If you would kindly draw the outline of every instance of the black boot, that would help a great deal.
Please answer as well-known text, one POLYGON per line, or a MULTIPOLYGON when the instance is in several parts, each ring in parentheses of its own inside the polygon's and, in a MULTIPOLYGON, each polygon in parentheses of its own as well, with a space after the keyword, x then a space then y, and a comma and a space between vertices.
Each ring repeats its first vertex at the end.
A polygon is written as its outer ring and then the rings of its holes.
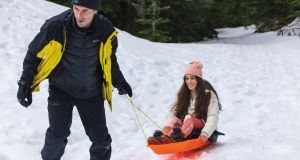
POLYGON ((160 139, 163 134, 160 130, 155 130, 154 134, 153 132, 153 137, 158 140, 160 141, 162 139, 160 139))
POLYGON ((171 135, 171 139, 172 137, 175 141, 179 142, 184 140, 183 133, 182 133, 180 128, 179 127, 175 127, 174 129, 173 127, 173 133, 171 135))
POLYGON ((199 137, 202 129, 200 128, 196 128, 195 130, 194 128, 190 135, 188 135, 187 139, 190 140, 190 139, 194 139, 199 137))

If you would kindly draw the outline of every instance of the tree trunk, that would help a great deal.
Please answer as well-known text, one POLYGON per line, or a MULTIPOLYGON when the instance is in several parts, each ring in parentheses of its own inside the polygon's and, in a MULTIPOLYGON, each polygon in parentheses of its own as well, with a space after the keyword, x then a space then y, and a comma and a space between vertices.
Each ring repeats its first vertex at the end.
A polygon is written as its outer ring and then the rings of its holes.
POLYGON ((157 12, 156 14, 157 5, 155 0, 152 2, 153 7, 152 20, 152 34, 153 36, 156 30, 156 22, 157 14, 156 16, 157 12))
POLYGON ((119 28, 121 29, 125 29, 126 25, 127 27, 128 17, 128 0, 122 0, 120 1, 119 2, 119 13, 120 11, 119 16, 120 21, 119 28))

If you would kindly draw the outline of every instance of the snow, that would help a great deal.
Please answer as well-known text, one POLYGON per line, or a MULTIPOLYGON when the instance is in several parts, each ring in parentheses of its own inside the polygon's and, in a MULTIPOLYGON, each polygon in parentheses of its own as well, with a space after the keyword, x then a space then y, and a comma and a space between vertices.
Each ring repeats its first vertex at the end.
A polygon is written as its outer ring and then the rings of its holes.
MULTIPOLYGON (((133 102, 158 123, 162 124, 181 84, 184 70, 190 60, 200 60, 204 65, 204 77, 211 82, 218 92, 223 108, 220 115, 219 130, 225 132, 226 136, 220 137, 217 143, 205 150, 198 159, 213 160, 271 160, 298 160, 300 155, 300 140, 298 136, 300 132, 300 73, 300 41, 299 37, 292 37, 276 36, 276 32, 253 34, 254 30, 251 26, 246 29, 244 27, 219 29, 219 40, 211 40, 199 43, 177 44, 153 43, 149 41, 135 37, 121 30, 119 37, 118 60, 123 73, 133 89, 133 102)), ((0 75, 1 79, 0 92, 0 160, 39 160, 46 130, 48 126, 47 109, 47 82, 42 83, 41 92, 33 95, 33 104, 28 109, 19 105, 16 99, 17 86, 16 82, 20 77, 22 69, 22 62, 29 43, 38 32, 40 27, 46 19, 67 9, 46 1, 36 0, 7 0, 0 2, 0 54, 0 75)), ((145 140, 126 96, 120 96, 115 89, 113 96, 113 112, 110 112, 106 104, 107 125, 113 139, 112 148, 113 146, 112 160, 157 160, 165 158, 164 156, 157 156, 146 147, 145 140)), ((84 132, 78 113, 75 108, 69 141, 62 160, 81 160, 90 159, 88 150, 90 143, 84 132)), ((149 137, 156 128, 141 115, 140 115, 145 131, 149 137)))

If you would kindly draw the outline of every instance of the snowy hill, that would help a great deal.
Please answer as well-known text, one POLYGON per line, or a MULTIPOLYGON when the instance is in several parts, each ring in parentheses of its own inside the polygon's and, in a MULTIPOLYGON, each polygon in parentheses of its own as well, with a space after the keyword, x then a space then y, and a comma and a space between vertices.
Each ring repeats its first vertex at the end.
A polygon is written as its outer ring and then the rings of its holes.
MULTIPOLYGON (((119 37, 118 60, 123 73, 133 88, 133 102, 141 108, 157 122, 162 123, 182 81, 183 72, 189 61, 198 59, 204 63, 204 77, 212 83, 219 94, 224 111, 220 115, 219 129, 226 133, 226 137, 220 137, 217 143, 206 150, 198 159, 215 160, 298 160, 300 155, 300 140, 298 136, 300 132, 300 62, 300 37, 277 37, 275 32, 260 34, 253 34, 251 27, 247 30, 242 27, 220 29, 220 39, 190 44, 174 44, 154 43, 134 37, 126 32, 121 31, 119 37)), ((42 83, 42 91, 33 95, 33 104, 27 109, 19 105, 16 99, 17 86, 16 82, 19 78, 21 73, 23 60, 29 43, 46 19, 67 9, 66 8, 41 0, 8 0, 0 2, 0 68, 0 90, 0 160, 40 160, 40 152, 43 145, 45 132, 48 126, 47 111, 47 82, 42 83)), ((112 160, 158 160, 163 158, 154 154, 146 147, 143 135, 137 124, 135 117, 125 96, 120 96, 114 90, 113 101, 114 105, 113 112, 110 112, 106 105, 108 127, 113 139, 113 147, 112 160)), ((70 137, 63 160, 89 160, 88 150, 90 143, 84 132, 78 113, 75 109, 70 137)), ((155 126, 143 119, 145 130, 149 136, 155 130, 155 126)))

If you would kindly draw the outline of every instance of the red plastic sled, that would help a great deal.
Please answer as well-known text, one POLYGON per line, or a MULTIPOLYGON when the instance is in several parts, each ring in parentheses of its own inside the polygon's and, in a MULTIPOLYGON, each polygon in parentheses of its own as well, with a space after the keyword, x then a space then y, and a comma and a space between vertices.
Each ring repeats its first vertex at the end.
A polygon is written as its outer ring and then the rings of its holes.
POLYGON ((162 154, 171 154, 183 152, 190 151, 195 149, 199 149, 209 145, 211 143, 209 142, 204 142, 197 138, 197 139, 188 140, 180 142, 171 143, 167 144, 149 145, 148 146, 153 152, 159 155, 162 154))

